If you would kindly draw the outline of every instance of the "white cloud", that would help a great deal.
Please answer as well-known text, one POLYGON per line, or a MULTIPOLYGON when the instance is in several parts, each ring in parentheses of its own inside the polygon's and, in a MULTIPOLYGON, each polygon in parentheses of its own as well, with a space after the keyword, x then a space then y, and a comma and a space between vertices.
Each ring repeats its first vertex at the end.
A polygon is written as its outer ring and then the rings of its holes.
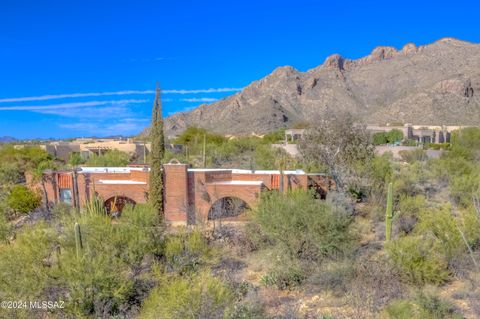
POLYGON ((59 124, 59 127, 70 130, 86 132, 90 134, 98 136, 115 135, 128 135, 137 134, 145 128, 149 121, 149 119, 145 118, 126 118, 124 119, 119 119, 112 121, 100 121, 94 122, 90 121, 80 122, 75 123, 59 124))
POLYGON ((67 109, 39 110, 34 112, 44 114, 55 115, 64 117, 85 118, 99 119, 103 118, 122 117, 131 117, 133 112, 125 105, 121 105, 117 106, 93 107, 67 109))
POLYGON ((210 89, 206 89, 186 90, 181 89, 179 90, 162 90, 163 93, 170 94, 188 94, 207 93, 211 93, 232 92, 237 92, 242 90, 242 88, 208 88, 210 89))
POLYGON ((184 98, 186 99, 181 99, 181 101, 189 102, 193 102, 208 103, 214 102, 218 100, 217 98, 184 98))
POLYGON ((121 100, 99 101, 76 102, 70 103, 64 103, 47 105, 25 106, 1 106, 0 111, 32 111, 53 110, 64 109, 81 108, 98 106, 107 105, 123 105, 148 102, 148 100, 127 99, 129 100, 121 100))
MULTIPOLYGON (((121 91, 100 92, 80 93, 60 94, 46 95, 25 97, 7 98, 1 98, 0 103, 16 102, 43 101, 57 99, 74 98, 93 97, 104 96, 127 95, 139 95, 154 94, 156 90, 123 90, 121 91)), ((209 93, 234 92, 240 91, 242 88, 211 88, 207 89, 198 89, 190 90, 182 89, 162 90, 162 93, 167 94, 186 94, 209 93)))

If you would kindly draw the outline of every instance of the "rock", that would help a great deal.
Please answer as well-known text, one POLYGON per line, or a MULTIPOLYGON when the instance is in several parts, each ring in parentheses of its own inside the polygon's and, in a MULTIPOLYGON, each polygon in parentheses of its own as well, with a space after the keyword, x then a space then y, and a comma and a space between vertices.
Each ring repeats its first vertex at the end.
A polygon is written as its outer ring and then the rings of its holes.
POLYGON ((189 112, 174 114, 166 119, 165 127, 169 137, 180 133, 189 126, 200 126, 218 133, 235 135, 255 133, 260 134, 281 128, 288 127, 295 123, 312 121, 326 113, 334 111, 351 112, 360 120, 370 123, 403 122, 407 123, 465 125, 478 125, 480 121, 480 100, 476 91, 480 89, 480 45, 449 38, 445 38, 428 45, 418 46, 411 43, 407 44, 400 50, 387 46, 381 46, 374 49, 370 55, 356 60, 347 59, 338 54, 328 56, 324 64, 302 73, 290 66, 279 67, 262 79, 253 82, 240 92, 209 105, 203 105, 189 112))

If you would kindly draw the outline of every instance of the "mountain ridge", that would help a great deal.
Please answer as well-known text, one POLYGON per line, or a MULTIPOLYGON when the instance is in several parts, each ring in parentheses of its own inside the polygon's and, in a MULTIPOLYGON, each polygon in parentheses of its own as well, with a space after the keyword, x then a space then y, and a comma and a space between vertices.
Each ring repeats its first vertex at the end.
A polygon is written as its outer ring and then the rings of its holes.
POLYGON ((327 112, 345 111, 353 113, 363 120, 370 123, 383 123, 391 121, 425 124, 448 124, 475 125, 480 123, 480 45, 452 38, 442 38, 430 44, 419 46, 409 42, 400 49, 388 46, 378 46, 367 56, 353 60, 345 58, 338 54, 329 55, 322 64, 306 71, 302 72, 290 66, 280 66, 263 78, 252 82, 241 91, 211 104, 203 104, 191 111, 178 113, 166 118, 165 126, 168 135, 176 135, 191 125, 203 127, 218 133, 227 134, 240 134, 261 133, 290 126, 297 122, 307 122, 327 112))

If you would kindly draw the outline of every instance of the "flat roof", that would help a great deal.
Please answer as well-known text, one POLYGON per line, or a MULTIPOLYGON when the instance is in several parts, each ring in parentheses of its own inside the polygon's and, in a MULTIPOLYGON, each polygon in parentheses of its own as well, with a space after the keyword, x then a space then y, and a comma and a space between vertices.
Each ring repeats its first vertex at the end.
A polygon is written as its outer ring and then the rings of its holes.
POLYGON ((135 181, 129 180, 99 180, 95 182, 98 184, 105 184, 112 185, 119 184, 138 185, 146 185, 146 182, 135 181))
MULTIPOLYGON (((280 170, 259 170, 237 169, 228 169, 208 168, 189 168, 188 171, 191 172, 213 172, 226 171, 230 171, 235 174, 260 174, 258 175, 280 174, 280 170)), ((292 175, 303 175, 306 173, 302 170, 286 170, 282 172, 285 174, 292 175)))
POLYGON ((145 167, 80 167, 80 173, 129 173, 132 171, 143 171, 145 167))

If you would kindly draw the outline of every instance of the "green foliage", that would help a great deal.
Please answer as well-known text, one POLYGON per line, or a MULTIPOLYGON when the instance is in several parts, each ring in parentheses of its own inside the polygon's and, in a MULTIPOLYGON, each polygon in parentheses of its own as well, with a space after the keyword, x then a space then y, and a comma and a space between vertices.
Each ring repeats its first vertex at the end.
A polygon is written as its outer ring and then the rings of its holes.
POLYGON ((173 276, 163 281, 150 295, 144 303, 140 315, 140 319, 154 319, 158 318, 169 319, 175 319, 182 318, 186 319, 207 318, 213 319, 226 317, 233 303, 233 298, 231 290, 221 281, 207 272, 202 272, 191 276, 173 276))
POLYGON ((375 145, 390 144, 402 141, 403 137, 403 132, 397 129, 393 129, 388 132, 380 132, 373 134, 373 142, 375 145))
POLYGON ((295 259, 319 261, 326 257, 330 257, 347 251, 352 241, 352 237, 349 230, 349 226, 352 220, 350 216, 339 207, 333 207, 325 202, 314 199, 312 192, 298 191, 288 191, 284 196, 276 192, 262 194, 261 200, 254 210, 253 219, 260 226, 261 230, 270 241, 284 249, 285 253, 295 259))
POLYGON ((7 146, 0 149, 0 163, 15 163, 18 167, 20 173, 24 173, 26 171, 34 169, 43 161, 51 161, 52 157, 44 150, 36 146, 26 146, 22 148, 17 149, 12 146, 7 146))
POLYGON ((83 206, 83 210, 86 214, 93 215, 104 215, 106 214, 106 210, 103 202, 98 196, 94 195, 92 199, 89 201, 85 202, 83 206))
POLYGON ((24 214, 30 213, 40 206, 41 202, 41 198, 38 194, 26 187, 22 185, 15 185, 12 189, 10 193, 7 197, 8 206, 16 212, 24 214))
POLYGON ((411 300, 397 300, 388 305, 383 312, 385 318, 392 319, 421 319, 425 318, 440 319, 459 319, 464 318, 461 314, 457 312, 450 302, 444 300, 435 293, 427 292, 420 292, 411 300))
POLYGON ((152 112, 152 120, 150 132, 151 147, 150 160, 150 169, 149 192, 149 201, 151 205, 158 213, 163 214, 163 169, 162 165, 164 160, 165 154, 164 124, 163 120, 161 100, 160 93, 160 89, 157 87, 154 105, 152 112))
POLYGON ((433 238, 438 241, 447 260, 450 261, 464 252, 466 247, 463 243, 456 221, 451 211, 451 207, 449 205, 438 208, 440 209, 428 209, 420 212, 420 219, 413 231, 417 234, 421 234, 433 238))
POLYGON ((98 167, 120 167, 128 165, 130 161, 130 158, 128 154, 118 150, 110 150, 101 155, 94 154, 89 157, 85 163, 85 166, 98 167))
POLYGON ((448 276, 447 263, 446 257, 443 252, 440 242, 425 236, 414 236, 410 235, 390 242, 386 247, 389 255, 394 264, 402 273, 405 279, 414 284, 421 285, 428 283, 439 284, 445 281, 448 276))
POLYGON ((212 256, 211 250, 202 234, 197 230, 190 232, 182 231, 177 234, 169 236, 166 240, 165 246, 166 270, 169 272, 175 272, 180 274, 197 271, 202 265, 205 265, 212 256))
POLYGON ((69 157, 68 164, 73 167, 78 166, 82 164, 85 164, 86 160, 82 157, 80 153, 76 152, 72 152, 69 157))
POLYGON ((306 277, 305 271, 299 266, 287 261, 287 265, 284 264, 280 267, 274 267, 275 269, 270 271, 266 274, 260 279, 261 284, 265 286, 274 286, 278 289, 283 290, 292 289, 300 287, 304 281, 306 277))
POLYGON ((1 247, 1 243, 8 243, 10 237, 12 233, 12 227, 9 223, 6 212, 6 207, 1 202, 0 204, 0 245, 1 247))
POLYGON ((262 139, 265 143, 274 144, 280 142, 280 141, 283 142, 285 137, 285 129, 281 129, 265 134, 262 139))
POLYGON ((0 190, 1 190, 18 183, 21 179, 21 175, 20 170, 18 166, 18 163, 14 162, 3 162, 1 163, 0 164, 0 190))
MULTIPOLYGON (((48 225, 40 222, 32 226, 25 226, 18 234, 14 244, 0 247, 0 270, 2 274, 0 296, 1 300, 64 300, 66 308, 54 310, 61 317, 112 317, 116 315, 123 316, 134 307, 138 306, 152 284, 152 278, 145 276, 146 271, 152 267, 152 257, 160 255, 163 227, 158 214, 146 205, 125 208, 121 219, 113 223, 108 216, 84 214, 66 215, 48 225), (83 257, 77 259, 74 226, 76 222, 81 226, 83 241, 83 257)), ((0 317, 12 317, 5 314, 0 312, 0 317)), ((26 313, 20 317, 33 317, 26 313)))
POLYGON ((390 182, 388 186, 387 203, 385 218, 385 224, 386 228, 385 237, 386 241, 390 241, 391 237, 391 233, 393 214, 393 184, 390 182))
POLYGON ((228 140, 224 136, 216 134, 209 132, 205 129, 196 127, 189 127, 179 136, 174 140, 174 144, 181 144, 188 147, 192 150, 201 148, 203 144, 204 135, 206 138, 206 143, 209 144, 220 145, 226 142, 228 140))
POLYGON ((77 258, 81 258, 83 249, 83 245, 81 232, 80 225, 77 223, 75 223, 74 228, 75 235, 76 249, 77 258))
POLYGON ((464 158, 471 161, 480 161, 480 128, 476 127, 472 127, 470 128, 466 128, 459 130, 453 132, 451 136, 451 147, 450 156, 455 157, 464 158))

